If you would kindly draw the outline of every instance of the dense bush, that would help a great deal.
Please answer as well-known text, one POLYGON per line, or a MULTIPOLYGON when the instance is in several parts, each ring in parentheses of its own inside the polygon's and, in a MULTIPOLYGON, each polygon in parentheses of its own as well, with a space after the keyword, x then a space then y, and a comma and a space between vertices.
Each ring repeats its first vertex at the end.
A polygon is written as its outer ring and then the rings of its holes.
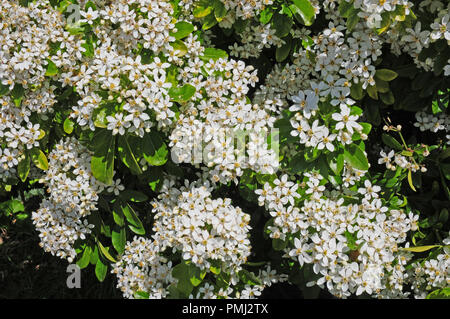
POLYGON ((96 275, 101 283, 110 273, 124 298, 255 298, 277 281, 297 286, 306 298, 315 298, 325 291, 335 297, 438 298, 450 297, 450 242, 448 216, 450 197, 450 121, 448 104, 450 97, 450 5, 447 1, 367 0, 95 0, 1 1, 0 6, 0 146, 0 225, 5 233, 18 221, 31 224, 43 250, 96 275))

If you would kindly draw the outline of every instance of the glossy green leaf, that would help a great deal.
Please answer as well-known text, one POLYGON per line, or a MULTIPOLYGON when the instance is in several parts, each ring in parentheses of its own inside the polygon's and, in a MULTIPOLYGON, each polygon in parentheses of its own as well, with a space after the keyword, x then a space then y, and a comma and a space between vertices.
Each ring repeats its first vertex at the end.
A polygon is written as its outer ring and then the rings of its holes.
POLYGON ((119 155, 123 163, 130 169, 133 174, 138 175, 142 174, 142 170, 134 153, 134 151, 131 147, 128 141, 128 136, 126 135, 121 135, 118 139, 118 147, 119 155))
POLYGON ((344 160, 354 168, 359 170, 366 171, 368 170, 369 166, 369 164, 366 156, 364 153, 358 146, 354 144, 350 144, 345 147, 344 152, 344 160))
POLYGON ((381 79, 380 80, 388 82, 394 80, 398 75, 395 71, 387 69, 378 69, 377 71, 376 69, 375 78, 381 79))
POLYGON ((30 171, 30 158, 27 156, 26 156, 18 163, 17 170, 18 174, 21 181, 24 182, 27 178, 30 171))
POLYGON ((101 251, 102 256, 106 257, 109 261, 113 262, 117 262, 112 256, 107 248, 106 248, 102 245, 100 241, 97 241, 97 242, 99 249, 100 253, 101 251))
POLYGON ((171 87, 168 92, 171 99, 173 101, 181 103, 187 102, 195 93, 196 91, 195 87, 189 84, 186 84, 181 87, 171 87))
POLYGON ((309 0, 293 0, 294 5, 298 8, 301 16, 306 26, 310 26, 314 22, 315 14, 315 10, 309 0))
POLYGON ((107 130, 101 130, 97 131, 92 140, 92 144, 94 148, 94 154, 91 158, 91 169, 93 174, 95 178, 104 183, 108 185, 112 184, 113 178, 114 168, 115 146, 115 136, 111 135, 111 132, 107 130))
POLYGON ((67 117, 64 122, 63 125, 64 132, 68 133, 66 134, 71 134, 73 132, 74 128, 74 122, 68 117, 67 117))
POLYGON ((215 61, 216 60, 221 58, 226 59, 228 58, 228 54, 224 50, 213 48, 205 48, 205 49, 202 56, 200 56, 200 59, 207 62, 211 59, 215 61))
POLYGON ((119 254, 123 254, 125 248, 126 242, 126 231, 124 227, 121 227, 117 226, 113 228, 112 233, 112 238, 111 236, 113 246, 119 254))
POLYGON ((190 34, 194 31, 194 27, 191 23, 184 21, 180 21, 175 24, 175 28, 177 29, 177 32, 171 32, 170 35, 175 37, 175 39, 179 40, 184 38, 190 34))
POLYGON ((35 166, 45 171, 46 170, 48 169, 48 161, 46 156, 41 150, 37 148, 34 148, 30 150, 31 159, 35 166))
POLYGON ((102 262, 101 258, 98 258, 96 263, 95 266, 95 272, 97 279, 101 282, 103 282, 107 274, 108 266, 102 262))
POLYGON ((157 131, 152 131, 144 136, 142 143, 142 150, 143 156, 148 163, 153 166, 159 166, 163 165, 167 162, 168 158, 168 151, 166 145, 157 131))

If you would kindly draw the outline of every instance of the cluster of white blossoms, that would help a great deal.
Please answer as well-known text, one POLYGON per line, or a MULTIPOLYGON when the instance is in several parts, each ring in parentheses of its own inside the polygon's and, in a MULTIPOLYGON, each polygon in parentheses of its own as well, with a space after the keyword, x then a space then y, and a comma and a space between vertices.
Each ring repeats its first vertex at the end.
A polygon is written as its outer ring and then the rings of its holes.
POLYGON ((362 18, 366 21, 368 28, 380 28, 383 19, 382 15, 386 12, 393 12, 402 7, 406 15, 410 14, 410 9, 413 5, 413 3, 407 0, 353 0, 344 0, 352 3, 355 8, 361 10, 357 15, 362 18))
POLYGON ((426 131, 430 131, 434 133, 444 130, 447 132, 450 130, 450 116, 444 113, 434 114, 428 114, 422 111, 415 114, 417 122, 414 123, 414 126, 419 128, 421 132, 426 131))
POLYGON ((443 288, 450 287, 450 249, 448 245, 450 244, 450 237, 446 237, 442 242, 446 245, 438 255, 431 259, 426 260, 422 262, 414 262, 411 269, 409 271, 409 281, 415 294, 415 298, 422 299, 426 297, 428 291, 443 288))
POLYGON ((289 108, 292 111, 302 110, 303 115, 298 111, 290 121, 294 130, 290 131, 292 136, 298 136, 301 144, 305 144, 306 147, 316 148, 320 150, 326 149, 332 153, 335 149, 335 140, 343 145, 349 144, 353 143, 352 137, 354 133, 360 134, 363 139, 368 138, 366 134, 362 133, 362 126, 357 122, 359 115, 350 115, 351 109, 347 106, 342 104, 340 113, 333 113, 331 118, 335 121, 334 125, 325 126, 320 124, 319 119, 315 112, 318 108, 317 103, 319 98, 315 95, 314 91, 306 91, 306 95, 302 90, 299 95, 293 97, 294 105, 289 108))
POLYGON ((363 292, 381 297, 408 296, 403 291, 402 282, 406 276, 405 265, 409 257, 407 253, 400 250, 400 244, 406 240, 406 234, 412 229, 416 229, 417 216, 407 215, 402 211, 389 209, 379 195, 380 187, 366 179, 363 187, 358 188, 358 192, 351 195, 360 197, 359 203, 345 203, 342 195, 350 190, 328 192, 326 182, 319 173, 304 173, 305 180, 300 184, 289 181, 287 175, 275 180, 272 186, 267 182, 262 189, 256 191, 260 205, 264 205, 273 218, 273 225, 268 227, 271 238, 287 241, 292 244, 285 248, 286 256, 298 261, 300 265, 311 264, 318 278, 308 284, 325 287, 333 294, 341 298, 349 297, 352 293, 360 296, 363 292))
MULTIPOLYGON (((433 16, 435 21, 430 25, 428 31, 418 20, 412 28, 407 28, 404 31, 398 27, 389 29, 385 36, 386 42, 391 44, 391 49, 394 54, 399 55, 403 52, 412 56, 415 64, 427 71, 433 71, 435 63, 433 57, 429 57, 424 61, 419 60, 419 56, 424 48, 428 48, 430 44, 441 39, 446 40, 448 45, 450 45, 450 14, 448 13, 450 9, 450 2, 445 7, 441 1, 434 1, 431 3, 428 1, 422 1, 418 8, 424 12, 422 14, 433 16)), ((444 67, 444 76, 450 75, 450 59, 444 67)))
POLYGON ((261 105, 248 103, 246 94, 257 81, 256 70, 251 66, 247 66, 242 61, 219 59, 215 61, 211 60, 205 63, 192 53, 188 64, 181 70, 179 80, 194 87, 198 93, 192 98, 196 102, 188 102, 182 107, 180 116, 170 135, 172 155, 175 161, 196 164, 202 163, 211 168, 210 173, 211 179, 215 182, 225 183, 231 180, 237 181, 237 177, 242 175, 244 169, 249 168, 262 173, 272 173, 278 168, 278 153, 267 145, 267 137, 271 132, 275 119, 261 105), (250 138, 248 143, 243 140, 241 148, 235 146, 234 138, 241 134, 248 134, 250 138), (203 75, 201 69, 208 74, 203 75))
MULTIPOLYGON (((127 242, 124 253, 119 260, 113 266, 112 272, 117 278, 117 287, 123 294, 124 298, 132 299, 136 297, 136 293, 147 293, 150 299, 156 299, 167 298, 170 293, 169 288, 178 285, 178 279, 172 276, 173 263, 161 254, 161 247, 158 246, 158 242, 136 236, 131 242, 127 242)), ((240 282, 236 272, 231 273, 229 287, 217 289, 211 282, 207 281, 199 286, 196 294, 190 294, 189 298, 204 299, 231 298, 254 299, 261 295, 262 291, 274 283, 287 281, 287 276, 282 274, 277 274, 275 270, 269 265, 259 271, 258 277, 261 281, 261 285, 246 285, 240 289, 235 286, 240 282)))
POLYGON ((244 31, 239 34, 242 45, 235 43, 230 47, 229 45, 230 55, 246 59, 252 57, 258 58, 264 48, 269 48, 273 46, 280 47, 286 42, 274 34, 277 32, 271 28, 270 24, 264 25, 258 24, 256 25, 250 25, 245 27, 244 31))
POLYGON ((417 122, 414 123, 414 126, 419 128, 421 132, 426 131, 430 131, 434 133, 441 131, 446 131, 446 144, 450 144, 450 133, 449 135, 450 127, 450 116, 444 113, 435 114, 435 115, 428 114, 425 112, 419 112, 415 115, 417 122))
POLYGON ((32 213, 32 219, 41 239, 40 246, 47 252, 72 262, 76 256, 74 244, 77 239, 85 239, 94 226, 88 223, 87 216, 93 211, 97 209, 98 194, 103 191, 104 185, 96 180, 93 176, 90 167, 90 152, 73 137, 56 144, 49 156, 49 167, 45 174, 40 180, 47 188, 48 198, 44 199, 39 209, 32 213))
POLYGON ((52 8, 44 1, 35 1, 30 3, 28 7, 21 6, 18 1, 1 1, 0 6, 0 14, 2 18, 0 25, 0 131, 0 175, 4 181, 8 178, 16 175, 16 168, 25 150, 39 146, 38 140, 43 137, 43 133, 40 129, 39 119, 47 119, 45 113, 53 112, 52 108, 56 101, 54 92, 55 88, 50 82, 50 78, 46 74, 50 61, 56 62, 60 60, 62 66, 71 66, 79 57, 81 43, 64 30, 64 21, 61 14, 52 8), (58 41, 63 41, 65 48, 56 48, 58 41))
POLYGON ((166 181, 163 187, 162 192, 158 197, 159 201, 152 202, 155 222, 153 227, 154 233, 153 237, 163 251, 169 246, 175 250, 180 251, 184 260, 189 260, 199 268, 209 270, 212 261, 219 261, 223 270, 227 271, 231 270, 236 271, 240 270, 241 265, 246 262, 251 250, 248 234, 250 217, 238 207, 234 207, 231 203, 231 199, 225 198, 211 199, 212 188, 207 181, 204 183, 194 182, 178 189, 166 181))
POLYGON ((167 68, 180 62, 180 50, 176 50, 171 44, 176 40, 170 33, 175 27, 172 16, 173 10, 172 5, 167 1, 139 0, 141 1, 116 1, 98 8, 95 12, 89 7, 88 12, 82 11, 81 15, 98 22, 92 25, 93 31, 98 40, 92 43, 93 56, 86 59, 83 63, 62 75, 66 84, 75 86, 81 98, 70 116, 81 126, 94 130, 96 126, 104 126, 114 134, 134 133, 142 137, 155 122, 160 126, 166 126, 172 123, 175 114, 171 109, 173 104, 167 94, 172 84, 167 81, 167 68), (143 61, 141 56, 134 51, 148 50, 156 54, 161 52, 161 59, 157 56, 150 61, 143 61))
POLYGON ((360 22, 356 25, 353 32, 349 34, 343 34, 346 28, 342 19, 334 19, 327 28, 317 35, 312 37, 313 43, 304 50, 300 50, 299 54, 294 56, 295 60, 292 65, 288 63, 284 68, 277 67, 269 74, 265 83, 256 93, 256 101, 267 99, 273 100, 281 99, 286 105, 288 99, 302 90, 308 90, 312 91, 323 100, 330 96, 332 105, 351 105, 355 102, 350 98, 350 87, 359 82, 363 89, 375 84, 374 78, 376 70, 373 64, 381 54, 382 41, 376 33, 360 22))
POLYGON ((148 293, 150 299, 157 299, 166 298, 168 294, 167 288, 173 283, 177 283, 177 279, 173 278, 171 274, 172 268, 172 262, 168 260, 160 254, 160 248, 157 242, 141 237, 135 236, 134 240, 126 243, 124 253, 118 261, 113 266, 112 273, 116 275, 117 279, 117 288, 121 290, 124 298, 134 298, 136 292, 144 292, 148 293))
POLYGON ((237 287, 240 281, 238 274, 247 260, 251 250, 248 231, 250 218, 238 207, 231 206, 231 200, 227 198, 211 199, 211 192, 213 188, 209 186, 209 182, 200 180, 193 183, 186 182, 185 186, 176 189, 173 181, 166 180, 157 201, 152 202, 154 215, 154 220, 152 240, 135 237, 133 241, 127 243, 124 253, 114 266, 112 273, 116 274, 118 279, 117 287, 123 292, 124 297, 129 298, 135 297, 135 293, 140 291, 148 293, 150 298, 166 298, 169 293, 169 286, 178 284, 178 280, 171 275, 174 264, 162 255, 165 251, 179 252, 183 260, 190 262, 200 269, 210 273, 211 266, 218 267, 222 271, 230 273, 229 288, 219 288, 207 282, 198 287, 196 295, 191 294, 190 298, 255 298, 260 295, 262 290, 273 283, 287 280, 287 275, 278 274, 269 266, 260 270, 261 285, 245 285, 241 288, 237 287))
MULTIPOLYGON (((378 160, 378 164, 387 166, 385 168, 395 171, 398 167, 409 170, 413 172, 421 171, 422 173, 427 171, 425 165, 419 164, 411 157, 407 157, 401 154, 401 152, 396 153, 394 150, 380 150, 380 157, 378 160)), ((426 151, 422 155, 426 157, 430 153, 426 151)))

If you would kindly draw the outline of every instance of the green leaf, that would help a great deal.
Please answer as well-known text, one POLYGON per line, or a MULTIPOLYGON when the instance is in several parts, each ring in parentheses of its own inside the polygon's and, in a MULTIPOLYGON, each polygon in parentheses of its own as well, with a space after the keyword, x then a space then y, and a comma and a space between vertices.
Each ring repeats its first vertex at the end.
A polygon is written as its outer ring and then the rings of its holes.
POLYGON ((444 288, 435 290, 427 295, 426 298, 427 299, 450 299, 450 287, 448 287, 444 288))
POLYGON ((59 73, 59 69, 57 68, 56 64, 49 59, 47 59, 48 64, 47 67, 46 71, 45 76, 54 76, 58 74, 59 73))
POLYGON ((276 31, 275 35, 281 38, 287 36, 289 33, 291 29, 293 24, 293 20, 292 18, 282 14, 275 12, 273 16, 272 22, 272 26, 275 31, 276 29, 276 31))
POLYGON ((266 25, 265 24, 269 23, 273 15, 273 11, 270 7, 266 7, 263 11, 260 12, 260 16, 259 20, 262 24, 266 25))
POLYGON ((387 69, 378 69, 377 71, 376 69, 375 78, 376 78, 380 80, 388 82, 394 80, 398 75, 395 71, 387 69))
POLYGON ((179 40, 175 40, 174 42, 171 42, 171 45, 175 51, 178 50, 177 56, 184 56, 188 51, 187 47, 183 41, 179 40))
POLYGON ((138 175, 142 174, 142 172, 141 168, 131 147, 128 141, 128 136, 126 135, 120 135, 118 141, 118 145, 119 155, 123 163, 130 169, 133 174, 138 175))
POLYGON ((151 165, 155 166, 159 166, 163 165, 167 162, 168 158, 168 152, 167 147, 158 132, 154 130, 147 134, 143 136, 142 147, 143 156, 147 162, 151 165))
POLYGON ((242 282, 248 285, 262 285, 262 283, 260 279, 252 272, 250 272, 244 269, 240 270, 242 271, 239 271, 238 275, 242 282))
POLYGON ((108 185, 112 184, 113 178, 114 168, 115 146, 115 136, 111 135, 111 132, 103 129, 104 130, 97 131, 93 138, 92 143, 94 150, 94 154, 91 158, 91 169, 93 174, 96 179, 108 185))
POLYGON ((48 161, 46 156, 41 150, 37 148, 34 148, 30 150, 30 152, 31 158, 36 167, 37 167, 45 171, 46 170, 48 169, 48 161))
POLYGON ((148 292, 140 291, 136 291, 134 294, 134 298, 137 299, 149 299, 149 294, 148 292))
POLYGON ((354 28, 357 24, 360 18, 357 14, 357 12, 356 10, 352 12, 352 13, 348 18, 346 22, 346 25, 348 32, 352 32, 354 28))
POLYGON ((97 279, 101 282, 103 282, 106 276, 107 272, 108 266, 101 261, 101 258, 98 258, 96 264, 95 268, 95 272, 97 279))
POLYGON ((207 62, 211 59, 215 61, 216 60, 221 58, 226 59, 228 58, 228 54, 224 50, 213 48, 205 48, 204 53, 203 51, 203 56, 200 56, 200 59, 207 62))
POLYGON ((400 151, 404 148, 402 146, 396 139, 389 135, 385 133, 382 133, 382 140, 384 144, 396 150, 400 151))
POLYGON ((121 203, 120 207, 128 223, 129 228, 135 233, 139 235, 145 235, 145 229, 140 219, 137 215, 133 208, 127 203, 121 203))
POLYGON ((114 222, 119 226, 122 227, 125 225, 125 217, 121 207, 122 203, 120 200, 117 200, 114 204, 113 210, 112 210, 114 222))
POLYGON ((380 98, 383 103, 387 105, 393 105, 395 102, 395 98, 391 90, 386 93, 380 93, 380 98))
POLYGON ((413 183, 412 178, 412 174, 411 170, 408 170, 408 175, 407 177, 410 188, 415 192, 416 192, 416 190, 413 183))
POLYGON ((172 271, 172 275, 173 277, 178 279, 177 289, 186 296, 190 296, 189 295, 194 287, 190 279, 190 274, 189 265, 186 264, 186 262, 182 262, 174 267, 173 267, 172 271))
POLYGON ((196 91, 195 87, 189 84, 186 84, 181 87, 172 87, 170 88, 168 93, 172 101, 183 103, 189 101, 190 98, 194 95, 196 91))
POLYGON ((227 11, 225 5, 219 0, 214 0, 213 6, 214 10, 214 15, 218 22, 222 21, 225 16, 227 15, 227 11))
POLYGON ((180 21, 175 24, 175 28, 177 29, 177 32, 170 32, 170 35, 174 37, 175 37, 176 40, 179 40, 184 38, 194 31, 194 27, 191 23, 184 21, 180 21))
POLYGON ((20 107, 22 99, 23 99, 24 95, 24 89, 22 85, 16 83, 14 86, 14 87, 10 93, 12 99, 16 107, 20 107))
POLYGON ((115 226, 112 232, 112 242, 113 246, 119 254, 123 254, 125 248, 126 242, 126 231, 124 227, 121 227, 115 226))
POLYGON ((129 200, 133 202, 144 202, 148 200, 148 196, 143 193, 139 191, 127 189, 126 189, 120 193, 120 197, 125 201, 127 201, 129 200))
POLYGON ((292 41, 291 37, 287 37, 284 39, 286 43, 280 47, 277 47, 276 52, 276 56, 275 54, 276 60, 277 62, 281 62, 285 60, 289 55, 291 49, 292 41))
POLYGON ((360 100, 364 97, 364 93, 361 82, 357 82, 359 83, 352 83, 352 85, 350 87, 350 96, 356 100, 360 100))
POLYGON ((367 92, 370 97, 375 100, 378 100, 378 92, 376 86, 377 85, 370 86, 372 85, 368 85, 366 89, 367 92))
POLYGON ((88 245, 86 245, 86 246, 81 257, 76 263, 80 268, 81 269, 82 269, 86 268, 89 264, 92 252, 93 252, 91 247, 88 245))
POLYGON ((428 245, 426 246, 420 246, 405 248, 401 248, 401 250, 404 250, 412 252, 421 253, 419 252, 424 252, 437 247, 442 247, 439 245, 428 245))
POLYGON ((111 255, 107 249, 102 245, 100 241, 97 241, 98 246, 102 255, 112 262, 117 262, 111 255))
POLYGON ((74 128, 74 123, 68 116, 63 123, 63 128, 65 133, 70 134, 73 132, 74 128))
POLYGON ((26 155, 24 159, 21 160, 18 164, 17 169, 19 177, 23 183, 27 179, 30 169, 30 158, 26 155))
POLYGON ((293 0, 295 6, 297 7, 305 25, 308 26, 312 25, 314 21, 315 15, 315 10, 314 8, 311 4, 309 0, 293 0))
POLYGON ((208 7, 200 6, 198 7, 196 7, 193 11, 194 18, 201 18, 205 17, 211 13, 213 9, 213 7, 209 6, 208 7))
POLYGON ((389 84, 388 82, 381 80, 377 78, 375 79, 377 90, 378 92, 382 93, 386 93, 390 91, 389 84))
POLYGON ((349 2, 345 0, 341 0, 339 4, 339 9, 338 7, 339 13, 343 18, 348 18, 353 10, 354 10, 353 3, 354 2, 349 2))
POLYGON ((364 153, 358 146, 354 144, 349 144, 344 150, 344 160, 352 166, 353 168, 364 171, 368 171, 369 165, 367 158, 364 153))
POLYGON ((293 156, 289 163, 289 167, 290 167, 292 173, 295 174, 302 173, 307 171, 311 168, 312 164, 306 161, 303 151, 293 156))
POLYGON ((287 247, 287 242, 282 240, 283 239, 275 238, 272 241, 272 248, 276 251, 280 251, 287 247))

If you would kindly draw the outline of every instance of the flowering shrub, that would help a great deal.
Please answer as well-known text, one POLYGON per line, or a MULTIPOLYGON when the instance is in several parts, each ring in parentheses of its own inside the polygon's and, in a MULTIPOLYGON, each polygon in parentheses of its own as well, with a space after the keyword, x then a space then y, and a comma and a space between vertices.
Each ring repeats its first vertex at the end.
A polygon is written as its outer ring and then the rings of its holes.
POLYGON ((95 273, 99 281, 113 275, 124 298, 255 298, 274 283, 283 282, 299 287, 305 297, 316 298, 322 290, 335 297, 414 298, 441 298, 449 296, 450 230, 448 221, 450 166, 450 78, 450 6, 446 1, 368 0, 251 0, 92 0, 17 0, 0 2, 0 164, 0 213, 11 219, 30 217, 45 251, 95 273))

